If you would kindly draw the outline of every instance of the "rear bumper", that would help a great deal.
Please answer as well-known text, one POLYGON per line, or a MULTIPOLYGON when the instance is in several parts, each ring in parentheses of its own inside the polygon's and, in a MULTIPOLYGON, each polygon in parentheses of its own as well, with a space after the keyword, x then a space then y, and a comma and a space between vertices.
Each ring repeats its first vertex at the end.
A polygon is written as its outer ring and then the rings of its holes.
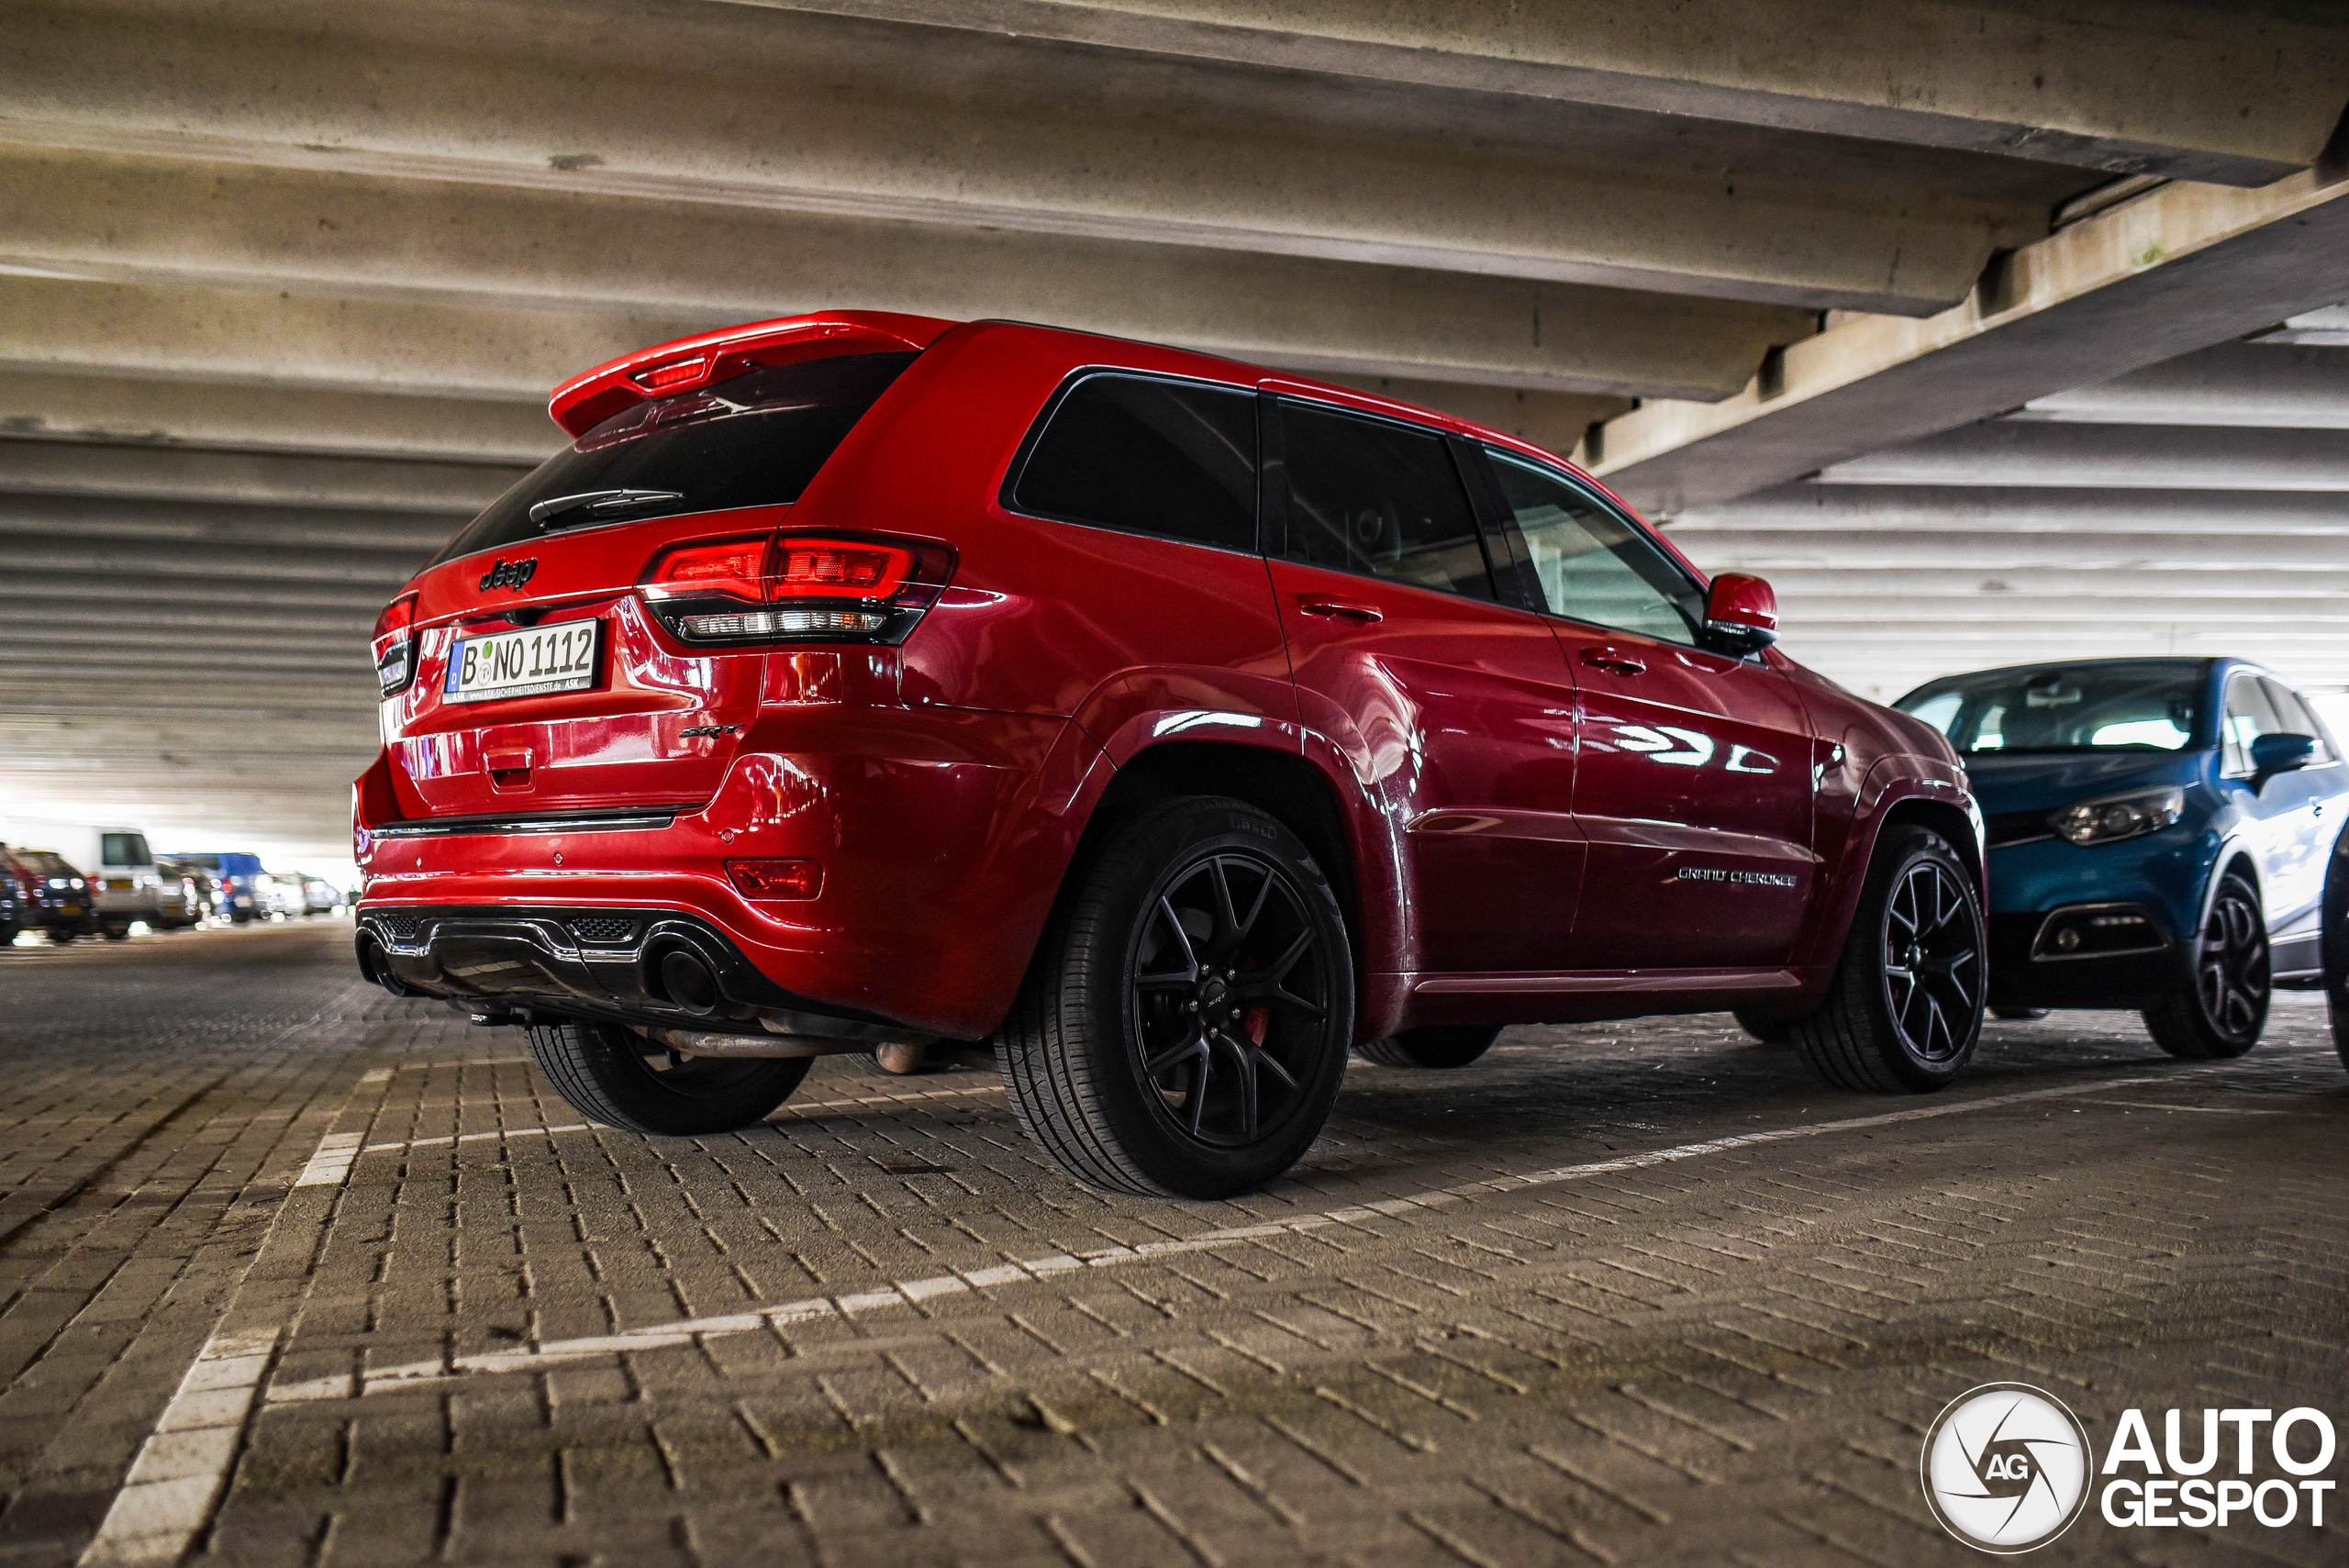
POLYGON ((406 992, 470 1003, 490 1015, 600 1016, 629 1022, 701 1029, 732 1026, 798 1034, 902 1038, 910 1031, 904 1025, 871 1015, 852 1015, 785 990, 764 975, 726 933, 706 919, 669 909, 595 906, 362 906, 354 943, 366 977, 406 992), (662 957, 680 948, 699 957, 717 978, 725 1000, 719 1008, 682 1006, 668 995, 659 975, 662 957))
POLYGON ((667 940, 695 945, 744 1006, 890 1025, 896 1034, 982 1039, 1008 1010, 1089 807, 1110 770, 1097 746, 1066 719, 933 712, 826 738, 842 743, 825 752, 740 755, 710 802, 637 810, 520 811, 501 819, 368 819, 375 779, 362 780, 356 851, 364 880, 357 912, 399 982, 432 995, 536 997, 514 1005, 683 1026, 684 1017, 662 1006, 646 959, 667 940), (819 895, 803 900, 747 899, 725 873, 729 859, 815 859, 824 866, 819 895), (578 918, 631 920, 640 929, 632 957, 579 936, 578 918), (417 937, 403 940, 399 919, 419 921, 417 937))

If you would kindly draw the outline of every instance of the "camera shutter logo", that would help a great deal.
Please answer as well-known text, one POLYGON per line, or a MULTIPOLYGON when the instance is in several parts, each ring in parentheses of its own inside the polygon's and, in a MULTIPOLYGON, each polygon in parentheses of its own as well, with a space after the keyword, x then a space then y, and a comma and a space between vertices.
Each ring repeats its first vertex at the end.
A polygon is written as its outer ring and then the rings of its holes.
POLYGON ((2054 1540, 2076 1520, 2088 1501, 2091 1457, 2085 1428, 2062 1403, 2039 1388, 2004 1382, 1977 1387, 1952 1401, 1934 1421, 1925 1440, 1920 1469, 1927 1503, 1941 1524, 1960 1540, 1987 1552, 2007 1555, 2029 1551, 2054 1540))

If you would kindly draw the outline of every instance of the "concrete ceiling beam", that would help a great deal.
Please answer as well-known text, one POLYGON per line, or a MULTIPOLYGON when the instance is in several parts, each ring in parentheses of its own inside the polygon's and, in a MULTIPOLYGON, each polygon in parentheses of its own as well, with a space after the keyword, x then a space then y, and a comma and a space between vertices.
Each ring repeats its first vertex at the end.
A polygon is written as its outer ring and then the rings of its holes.
POLYGON ((2036 398, 2007 417, 2009 420, 2166 426, 2349 428, 2349 347, 2288 345, 2243 342, 2220 345, 2111 380, 2036 398))
POLYGON ((0 449, 0 495, 106 496, 151 502, 184 502, 422 514, 440 521, 472 517, 529 471, 515 464, 465 464, 178 450, 77 442, 19 440, 0 449))
POLYGON ((406 396, 352 390, 275 387, 253 380, 230 384, 117 373, 86 363, 44 373, 19 365, 0 377, 0 468, 6 467, 16 441, 86 442, 181 451, 195 449, 285 454, 536 465, 559 448, 562 438, 545 412, 545 389, 506 402, 433 395, 406 396))
POLYGON ((436 555, 466 519, 406 512, 127 499, 95 495, 0 495, 0 538, 28 542, 45 538, 151 543, 162 553, 177 557, 187 545, 256 546, 274 551, 332 550, 373 573, 392 573, 396 582, 436 555))
POLYGON ((1961 533, 1994 539, 2008 533, 2187 533, 2199 536, 2249 534, 2329 536, 2349 531, 2349 517, 2337 498, 2323 492, 2060 488, 1876 484, 1862 487, 1802 482, 1682 515, 1672 525, 1671 537, 1682 549, 1698 553, 1755 529, 1854 537, 1961 533))
MULTIPOLYGON (((836 267, 838 284, 796 290, 787 275, 730 305, 685 306, 651 296, 638 309, 552 307, 486 291, 420 290, 407 295, 281 292, 278 279, 255 272, 222 287, 220 273, 93 267, 136 282, 0 276, 0 366, 440 398, 452 396, 541 406, 552 385, 598 362, 689 332, 842 303, 957 317, 1017 317, 1199 350, 1308 374, 1404 376, 1442 388, 1461 385, 1578 395, 1573 412, 1590 413, 1589 395, 1716 397, 1732 394, 1771 348, 1815 330, 1816 313, 1787 307, 1358 267, 1214 256, 1194 270, 1168 254, 1004 265, 996 282, 952 264, 956 244, 924 244, 938 270, 939 288, 853 282, 854 261, 836 267)), ((787 274, 791 267, 743 255, 745 268, 787 274)), ((21 250, 0 239, 0 257, 21 250)))
POLYGON ((378 595, 378 604, 412 573, 413 566, 344 549, 277 550, 264 546, 178 544, 167 550, 149 548, 140 541, 95 540, 70 536, 13 536, 0 532, 0 573, 68 573, 100 579, 118 573, 134 577, 181 578, 194 593, 200 584, 240 589, 246 584, 274 584, 292 582, 363 589, 378 595))
POLYGON ((1471 8, 1437 0, 1365 7, 1338 0, 742 0, 751 5, 1232 65, 1606 106, 2066 162, 2106 171, 2257 185, 2312 161, 2339 114, 2349 59, 2338 29, 2218 7, 2110 4, 2065 6, 2060 15, 1990 6, 1842 0, 1698 0, 1661 10, 1588 0, 1471 8), (2312 64, 2307 74, 2277 72, 2279 59, 2312 64))
POLYGON ((2136 486, 2225 492, 2349 492, 2349 429, 2122 426, 1997 420, 1963 427, 1823 468, 1812 482, 1823 486, 1882 484, 1959 487, 1981 484, 2046 488, 2075 486, 2114 492, 2136 486))
POLYGON ((1967 302, 1923 322, 1867 316, 1840 322, 1774 357, 1743 392, 1720 403, 1653 402, 1598 427, 1580 455, 1638 508, 1664 517, 1734 498, 1865 454, 1992 416, 2070 387, 2103 381, 2232 338, 2349 291, 2349 183, 2309 172, 2250 193, 2201 184, 2170 184, 2076 224, 2010 256, 1967 302))
POLYGON ((208 11, 36 6, 0 65, 7 140, 79 153, 168 156, 596 196, 647 197, 818 217, 1288 256, 1832 308, 1927 314, 1962 297, 1992 250, 2043 232, 2051 206, 2087 182, 2077 172, 1819 136, 1440 92, 1364 94, 1360 84, 994 42, 671 0, 635 6, 418 3, 339 12, 255 3, 208 11))

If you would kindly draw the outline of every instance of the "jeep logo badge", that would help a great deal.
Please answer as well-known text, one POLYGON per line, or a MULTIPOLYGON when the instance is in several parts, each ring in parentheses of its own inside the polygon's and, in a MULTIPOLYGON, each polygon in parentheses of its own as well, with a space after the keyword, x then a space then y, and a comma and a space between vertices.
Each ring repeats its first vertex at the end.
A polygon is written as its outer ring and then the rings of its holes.
POLYGON ((495 562, 490 571, 480 579, 480 589, 486 591, 500 587, 510 587, 518 591, 525 586, 535 573, 538 564, 536 558, 509 562, 500 558, 495 562))

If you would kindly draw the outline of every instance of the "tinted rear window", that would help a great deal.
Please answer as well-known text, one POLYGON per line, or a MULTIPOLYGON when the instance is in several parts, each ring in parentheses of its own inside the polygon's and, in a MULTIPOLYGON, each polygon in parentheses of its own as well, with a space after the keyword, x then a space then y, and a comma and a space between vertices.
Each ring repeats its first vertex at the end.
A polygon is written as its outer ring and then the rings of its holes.
POLYGON ((917 355, 889 353, 843 356, 759 370, 704 389, 637 405, 606 419, 503 495, 453 539, 433 563, 540 538, 566 528, 795 501, 844 438, 917 355), (675 499, 649 500, 601 514, 578 506, 550 516, 543 526, 529 517, 534 503, 618 490, 674 493, 675 499))
POLYGON ((140 834, 108 833, 102 835, 102 861, 108 865, 136 866, 153 863, 146 842, 140 834))
POLYGON ((1115 374, 1093 374, 1060 399, 1021 471, 1011 501, 1022 513, 1241 550, 1256 549, 1256 434, 1253 394, 1241 390, 1115 374))

